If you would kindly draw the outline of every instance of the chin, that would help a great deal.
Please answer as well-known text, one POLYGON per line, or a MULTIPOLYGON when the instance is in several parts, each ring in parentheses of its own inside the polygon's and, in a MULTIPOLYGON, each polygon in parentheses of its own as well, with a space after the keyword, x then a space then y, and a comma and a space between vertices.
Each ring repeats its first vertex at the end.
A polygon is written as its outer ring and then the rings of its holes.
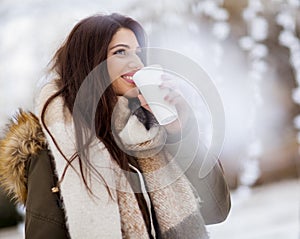
POLYGON ((139 93, 139 92, 138 88, 134 88, 132 89, 131 89, 127 91, 123 94, 124 97, 129 98, 134 98, 138 97, 139 93))

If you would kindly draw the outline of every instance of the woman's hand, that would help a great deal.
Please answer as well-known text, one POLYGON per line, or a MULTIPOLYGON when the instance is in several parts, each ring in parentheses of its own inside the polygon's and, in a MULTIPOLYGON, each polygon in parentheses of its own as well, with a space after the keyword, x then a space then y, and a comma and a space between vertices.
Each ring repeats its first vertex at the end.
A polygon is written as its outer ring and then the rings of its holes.
MULTIPOLYGON (((180 136, 183 132, 182 132, 184 128, 186 128, 189 118, 191 114, 191 110, 189 105, 183 97, 176 82, 177 79, 168 74, 164 74, 160 77, 162 78, 162 82, 160 86, 159 86, 161 89, 165 89, 169 92, 165 95, 164 100, 170 104, 175 106, 176 110, 177 110, 178 118, 174 121, 164 126, 167 131, 170 137, 174 136, 177 138, 176 136, 180 136)), ((140 100, 141 106, 151 112, 152 112, 151 109, 142 94, 138 94, 138 99, 140 100)))
POLYGON ((182 130, 186 128, 187 124, 191 111, 191 110, 189 105, 183 97, 181 92, 180 91, 175 79, 174 79, 169 75, 166 74, 162 75, 163 82, 160 86, 161 89, 168 89, 169 93, 166 95, 164 99, 170 104, 175 106, 178 114, 178 118, 174 121, 169 124, 165 125, 165 128, 170 136, 175 135, 182 134, 182 130))
POLYGON ((143 95, 141 93, 140 95, 139 93, 138 98, 142 107, 146 109, 152 113, 151 109, 150 108, 143 95))

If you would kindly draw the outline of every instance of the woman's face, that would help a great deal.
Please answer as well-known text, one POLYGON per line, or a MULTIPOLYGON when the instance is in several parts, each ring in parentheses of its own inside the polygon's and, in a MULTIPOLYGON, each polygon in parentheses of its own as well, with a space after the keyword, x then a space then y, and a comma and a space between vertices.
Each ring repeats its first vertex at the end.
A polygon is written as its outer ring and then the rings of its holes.
POLYGON ((134 83, 132 79, 133 74, 144 66, 140 59, 138 55, 137 55, 141 50, 136 37, 134 33, 130 30, 126 28, 120 28, 115 34, 112 39, 108 47, 107 58, 107 66, 109 75, 112 82, 112 85, 117 95, 123 95, 130 98, 137 97, 139 92, 134 83))

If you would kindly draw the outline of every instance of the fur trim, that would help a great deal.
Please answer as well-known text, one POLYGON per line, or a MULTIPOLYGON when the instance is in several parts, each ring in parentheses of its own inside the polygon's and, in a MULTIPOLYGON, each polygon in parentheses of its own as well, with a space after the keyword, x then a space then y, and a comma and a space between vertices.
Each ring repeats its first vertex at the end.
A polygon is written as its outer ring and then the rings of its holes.
POLYGON ((25 204, 27 196, 27 190, 26 165, 30 157, 37 154, 42 149, 47 148, 47 143, 38 119, 35 115, 30 112, 23 112, 21 109, 14 118, 9 123, 3 137, 0 141, 0 184, 8 193, 12 195, 15 200, 20 203, 25 204))

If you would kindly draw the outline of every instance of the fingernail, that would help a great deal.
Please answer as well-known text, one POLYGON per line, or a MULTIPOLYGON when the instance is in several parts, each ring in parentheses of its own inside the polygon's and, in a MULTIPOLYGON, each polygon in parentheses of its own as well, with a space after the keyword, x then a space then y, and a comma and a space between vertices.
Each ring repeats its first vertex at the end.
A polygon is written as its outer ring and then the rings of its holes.
POLYGON ((161 77, 163 79, 168 79, 168 76, 166 74, 162 74, 161 77))

